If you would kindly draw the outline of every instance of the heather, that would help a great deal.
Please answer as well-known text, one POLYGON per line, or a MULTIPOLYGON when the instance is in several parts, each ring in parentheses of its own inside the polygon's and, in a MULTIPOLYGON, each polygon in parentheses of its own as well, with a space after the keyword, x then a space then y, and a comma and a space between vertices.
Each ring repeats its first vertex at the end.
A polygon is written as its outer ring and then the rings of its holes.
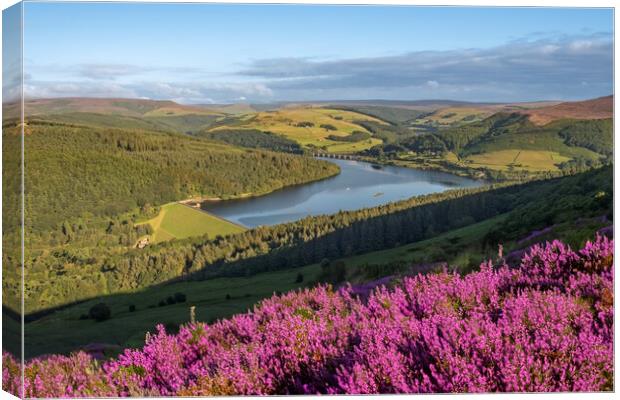
MULTIPOLYGON (((30 397, 91 396, 277 394, 324 393, 385 393, 583 391, 613 390, 613 240, 598 236, 577 252, 559 241, 534 246, 524 254, 519 267, 511 268, 501 260, 483 263, 477 272, 464 275, 448 272, 405 277, 389 286, 380 286, 367 296, 350 287, 335 289, 323 286, 273 297, 262 302, 250 312, 208 325, 200 323, 184 325, 176 335, 167 334, 162 325, 148 338, 142 349, 128 349, 116 359, 100 362, 83 353, 49 356, 28 361, 25 367, 25 395, 30 397)), ((5 353, 3 357, 3 389, 16 393, 19 386, 19 368, 14 359, 5 353)))

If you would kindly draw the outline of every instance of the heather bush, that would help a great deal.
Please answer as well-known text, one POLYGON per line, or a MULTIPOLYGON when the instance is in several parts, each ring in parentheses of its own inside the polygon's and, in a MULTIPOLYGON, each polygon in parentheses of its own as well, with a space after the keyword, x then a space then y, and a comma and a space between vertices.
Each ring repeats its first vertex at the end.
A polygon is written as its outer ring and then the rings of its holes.
MULTIPOLYGON (((57 396, 201 395, 335 393, 386 393, 590 391, 613 390, 613 240, 599 237, 577 252, 558 241, 535 246, 524 255, 518 268, 484 262, 477 272, 466 275, 445 272, 404 278, 391 287, 381 286, 368 296, 351 287, 335 290, 328 285, 272 297, 262 302, 250 312, 208 325, 200 323, 183 325, 177 334, 170 334, 161 324, 141 349, 128 349, 117 358, 99 365, 84 353, 27 361, 25 394, 36 397, 57 396)), ((15 392, 19 389, 19 367, 10 355, 4 354, 3 388, 15 392)))

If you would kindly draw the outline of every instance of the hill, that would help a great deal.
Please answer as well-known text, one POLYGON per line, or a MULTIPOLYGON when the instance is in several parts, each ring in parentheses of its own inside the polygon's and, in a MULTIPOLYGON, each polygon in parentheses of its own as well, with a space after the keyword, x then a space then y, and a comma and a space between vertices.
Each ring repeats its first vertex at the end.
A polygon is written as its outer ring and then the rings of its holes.
MULTIPOLYGON (((608 161, 612 154, 613 140, 612 119, 558 119, 543 125, 532 123, 530 116, 521 112, 502 112, 494 113, 486 118, 467 123, 458 122, 454 125, 442 127, 435 125, 431 127, 416 125, 416 134, 402 127, 374 127, 376 137, 384 137, 384 145, 366 151, 367 155, 391 162, 425 168, 436 168, 463 173, 472 176, 485 176, 490 179, 524 179, 532 175, 554 173, 567 173, 571 171, 582 170, 608 161)), ((433 115, 439 115, 446 111, 440 110, 433 115)))
POLYGON ((104 114, 116 114, 128 116, 184 115, 189 114, 212 114, 223 115, 223 113, 211 111, 202 107, 182 105, 168 100, 154 100, 123 98, 56 98, 52 99, 39 99, 27 100, 24 105, 24 112, 26 116, 57 114, 61 114, 69 112, 82 112, 104 114))
MULTIPOLYGON (((284 226, 259 229, 207 243, 200 239, 188 244, 183 242, 171 243, 160 249, 145 249, 139 253, 124 255, 129 258, 127 269, 111 258, 107 263, 108 272, 93 271, 94 281, 105 280, 113 286, 116 275, 128 274, 134 282, 151 272, 162 274, 202 260, 211 260, 203 272, 213 279, 193 280, 189 276, 160 285, 90 299, 58 310, 26 324, 30 344, 28 356, 69 351, 94 342, 126 347, 140 344, 146 332, 158 321, 174 327, 187 319, 189 304, 197 306, 197 314, 202 320, 211 321, 244 311, 253 304, 277 291, 310 286, 317 282, 340 284, 345 281, 355 284, 391 277, 395 280, 413 273, 440 272, 447 265, 464 273, 477 269, 479 260, 496 256, 499 242, 506 254, 519 254, 535 243, 558 238, 576 248, 581 246, 598 231, 609 226, 612 212, 612 190, 611 167, 570 177, 521 185, 458 199, 443 200, 437 206, 419 205, 419 209, 402 210, 390 215, 378 215, 371 209, 345 215, 317 218, 284 226), (81 318, 94 305, 103 301, 112 308, 112 318, 101 323, 81 318), (157 303, 178 292, 186 294, 188 303, 161 306, 157 303), (211 259, 215 248, 232 251, 227 265, 211 259), (162 259, 174 263, 161 272, 157 270, 162 259), (267 246, 273 246, 271 254, 254 254, 267 246), (374 217, 345 224, 355 218, 370 214, 374 217), (324 236, 311 236, 310 231, 326 231, 324 236), (265 242, 255 241, 259 235, 265 236, 265 242), (128 311, 132 304, 137 310, 128 311)), ((54 277, 56 286, 62 286, 61 279, 81 286, 85 284, 75 269, 67 269, 64 278, 54 277)))
POLYGON ((403 108, 398 106, 390 107, 392 106, 366 105, 341 105, 335 104, 333 105, 327 105, 326 108, 341 109, 367 115, 395 125, 405 123, 414 119, 426 113, 424 111, 407 108, 403 108))
POLYGON ((443 127, 464 124, 479 121, 493 114, 494 110, 488 107, 482 107, 462 106, 460 107, 445 107, 421 116, 412 122, 413 124, 424 125, 430 125, 434 127, 443 127))
POLYGON ((246 114, 255 112, 260 111, 260 106, 256 106, 251 104, 245 103, 236 103, 232 104, 201 104, 196 106, 208 110, 225 114, 246 114))
MULTIPOLYGON (((138 239, 151 233, 137 221, 155 217, 163 204, 190 198, 206 197, 226 199, 267 193, 287 186, 324 178, 339 173, 336 165, 307 157, 235 147, 223 143, 178 134, 134 129, 102 128, 28 119, 25 131, 25 178, 28 188, 25 200, 25 214, 28 260, 38 265, 30 269, 26 293, 28 309, 37 309, 41 301, 63 302, 78 294, 106 292, 107 283, 93 278, 99 274, 91 268, 95 261, 103 270, 113 255, 121 256, 132 251, 138 239), (37 290, 48 287, 58 294, 41 297, 37 290), (76 280, 65 286, 63 275, 74 275, 76 280)), ((19 289, 19 256, 3 253, 4 277, 4 304, 11 306, 18 297, 9 294, 19 289)), ((10 212, 19 192, 19 171, 8 168, 3 175, 3 203, 5 212, 10 212)), ((3 130, 3 146, 6 166, 18 160, 21 139, 18 128, 5 126, 3 130)), ((185 217, 164 221, 166 230, 179 238, 194 235, 235 233, 240 229, 197 230, 186 226, 169 227, 183 222, 185 217)), ((6 218, 3 225, 4 245, 17 240, 19 233, 19 220, 6 218)))
POLYGON ((284 154, 242 149, 217 142, 181 135, 138 130, 108 129, 30 121, 25 141, 27 167, 25 173, 33 201, 26 200, 30 226, 35 229, 56 227, 63 221, 87 213, 97 216, 110 216, 129 211, 144 204, 159 205, 192 197, 229 198, 265 193, 290 185, 325 177, 337 172, 332 164, 284 154), (73 190, 75 182, 80 182, 80 191, 73 190))
MULTIPOLYGON (((25 101, 24 112, 26 117, 58 122, 83 124, 101 127, 111 127, 145 129, 186 133, 192 133, 204 128, 227 114, 223 112, 197 106, 182 105, 171 101, 160 101, 154 100, 111 98, 60 98, 56 99, 38 99, 25 101)), ((5 118, 17 118, 19 114, 18 104, 5 104, 5 118)))
MULTIPOLYGON (((313 394, 490 392, 613 391, 613 240, 598 237, 576 252, 558 241, 534 247, 522 256, 517 268, 511 268, 503 262, 501 253, 497 262, 482 262, 479 271, 463 276, 446 272, 408 277, 392 287, 381 286, 364 297, 349 287, 334 291, 329 285, 272 297, 246 313, 209 325, 192 321, 183 325, 177 334, 167 332, 163 325, 138 349, 130 349, 101 366, 84 353, 31 360, 24 365, 28 397, 75 397, 135 395, 182 396, 313 394)), ((3 389, 16 393, 21 383, 20 364, 8 354, 3 354, 4 374, 3 389)))
POLYGON ((417 110, 429 112, 448 107, 495 107, 504 105, 504 103, 470 102, 464 101, 437 99, 419 100, 392 100, 372 99, 370 100, 331 100, 308 102, 296 102, 286 103, 295 106, 314 105, 327 106, 331 105, 344 106, 350 106, 354 107, 363 106, 384 107, 417 110))
POLYGON ((608 119, 613 117, 613 96, 606 96, 599 98, 590 100, 571 102, 566 102, 546 107, 530 109, 531 110, 521 111, 522 114, 528 115, 530 120, 537 125, 545 125, 553 121, 564 119, 577 119, 581 120, 598 119, 608 119))
MULTIPOLYGON (((354 242, 360 252, 375 251, 426 238, 488 218, 498 210, 493 208, 466 219, 473 209, 471 193, 458 192, 360 212, 305 220, 295 224, 236 233, 229 230, 208 230, 185 227, 160 230, 158 237, 192 237, 171 242, 163 241, 146 249, 133 249, 139 238, 153 234, 143 222, 157 217, 165 204, 193 197, 239 198, 337 174, 333 165, 290 154, 317 151, 360 154, 373 163, 390 163, 418 168, 429 168, 497 180, 525 180, 572 174, 609 163, 613 141, 611 119, 576 120, 561 119, 539 127, 521 113, 497 113, 479 121, 443 128, 431 127, 422 132, 398 123, 402 111, 372 108, 365 111, 381 113, 385 119, 346 109, 288 106, 277 110, 223 116, 193 136, 152 128, 155 118, 186 117, 189 111, 166 102, 127 102, 110 99, 87 104, 126 110, 104 114, 87 111, 71 112, 72 104, 60 112, 62 101, 53 104, 55 114, 40 114, 28 117, 26 129, 26 214, 28 246, 32 253, 27 292, 27 310, 35 311, 101 295, 135 290, 191 274, 209 278, 222 273, 253 274, 264 268, 282 268, 293 263, 283 255, 292 252, 295 266, 320 261, 313 257, 350 255, 352 238, 342 239, 344 234, 362 235, 348 226, 364 227, 363 236, 378 235, 377 242, 354 242), (414 209, 423 202, 427 210, 441 207, 430 204, 466 196, 459 204, 460 214, 440 227, 437 221, 452 214, 447 211, 415 232, 402 232, 402 226, 390 232, 386 227, 399 223, 388 215, 401 207, 414 209), (334 245, 333 239, 347 242, 334 245), (231 233, 223 239, 217 235, 231 233)), ((15 165, 20 143, 16 128, 7 124, 4 130, 5 165, 15 165)), ((14 204, 19 188, 19 178, 4 175, 5 204, 14 204)), ((16 269, 7 271, 6 299, 19 288, 16 269)), ((5 238, 17 232, 18 221, 7 219, 5 238)), ((5 254, 5 265, 18 266, 17 256, 5 254)), ((426 212, 411 210, 411 217, 426 218, 426 212)), ((174 220, 186 221, 188 216, 174 220)))
POLYGON ((354 153, 364 150, 381 143, 381 139, 369 138, 358 141, 347 141, 331 140, 329 136, 346 137, 357 131, 371 134, 364 127, 359 124, 360 121, 373 121, 380 124, 385 124, 385 122, 374 117, 367 115, 345 110, 313 107, 294 107, 290 106, 273 111, 265 111, 252 114, 246 114, 236 118, 231 118, 220 120, 205 131, 211 133, 225 131, 237 132, 247 130, 265 132, 278 135, 297 143, 306 149, 335 153, 354 153))

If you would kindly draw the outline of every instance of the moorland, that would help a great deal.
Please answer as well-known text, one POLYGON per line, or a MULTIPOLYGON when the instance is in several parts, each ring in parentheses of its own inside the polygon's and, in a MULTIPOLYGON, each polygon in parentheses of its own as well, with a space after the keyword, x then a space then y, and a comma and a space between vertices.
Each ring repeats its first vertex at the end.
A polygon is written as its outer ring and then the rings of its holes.
POLYGON ((447 101, 346 101, 295 103, 186 106, 169 101, 76 98, 31 100, 25 103, 25 121, 19 121, 17 104, 4 104, 3 139, 3 333, 6 350, 18 350, 20 289, 19 153, 23 132, 25 171, 24 226, 25 336, 27 357, 96 347, 108 356, 143 345, 145 334, 161 322, 174 333, 188 322, 192 305, 199 320, 210 323, 244 312, 274 294, 328 283, 334 287, 398 281, 401 277, 451 268, 465 274, 477 271, 482 260, 496 257, 500 245, 510 264, 534 244, 558 238, 577 249, 613 223, 613 96, 576 102, 470 103, 447 101), (295 221, 252 228, 234 223, 200 209, 201 202, 261 197, 284 188, 329 179, 341 171, 328 157, 351 158, 380 168, 385 165, 450 173, 481 181, 476 187, 445 190, 361 209, 326 215, 310 215, 295 221), (108 311, 104 319, 91 311, 101 303, 108 311))

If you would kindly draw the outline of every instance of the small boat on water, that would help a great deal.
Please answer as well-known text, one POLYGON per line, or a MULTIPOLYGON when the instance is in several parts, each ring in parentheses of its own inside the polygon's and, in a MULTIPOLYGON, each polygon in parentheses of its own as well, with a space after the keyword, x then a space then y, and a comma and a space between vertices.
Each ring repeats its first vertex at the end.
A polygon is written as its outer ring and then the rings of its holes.
POLYGON ((384 193, 382 192, 378 192, 374 194, 374 197, 378 197, 384 195, 384 193))

